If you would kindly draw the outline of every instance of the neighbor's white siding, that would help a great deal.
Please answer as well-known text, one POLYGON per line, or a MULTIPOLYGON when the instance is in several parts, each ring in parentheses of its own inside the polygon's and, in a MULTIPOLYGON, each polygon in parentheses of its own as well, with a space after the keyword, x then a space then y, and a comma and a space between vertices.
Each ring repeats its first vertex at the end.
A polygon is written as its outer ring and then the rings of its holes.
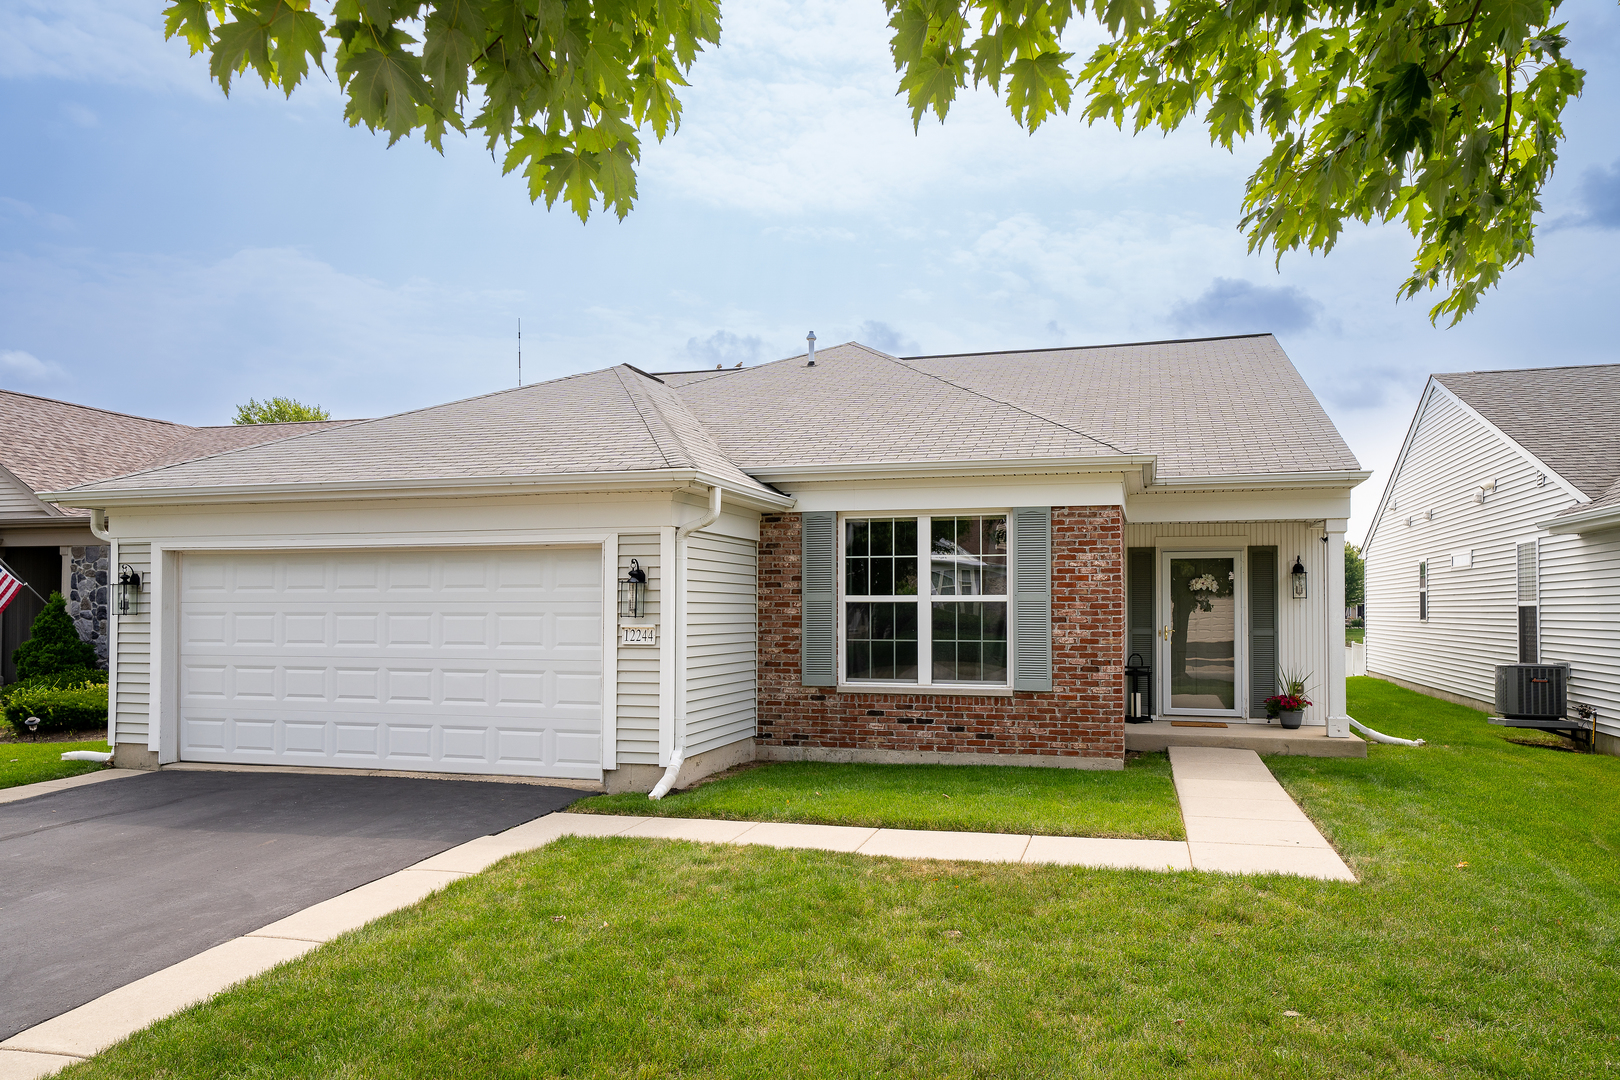
POLYGON ((1566 534, 1544 536, 1540 545, 1542 661, 1569 663, 1571 672, 1569 695, 1571 702, 1588 704, 1597 709, 1599 730, 1620 738, 1620 530, 1607 530, 1585 536, 1566 534))
POLYGON ((687 610, 688 634, 686 660, 687 708, 686 756, 690 757, 755 735, 757 646, 757 541, 701 532, 687 540, 687 610))
MULTIPOLYGON (((660 657, 663 647, 619 645, 618 649, 617 722, 617 762, 621 765, 659 765, 659 721, 660 657)), ((630 561, 633 557, 648 574, 647 599, 644 618, 636 621, 660 625, 660 638, 670 630, 661 617, 661 589, 663 568, 659 565, 660 536, 653 534, 620 534, 618 541, 618 579, 625 579, 630 569, 630 561)))
MULTIPOLYGON (((121 616, 114 611, 110 615, 117 623, 115 632, 116 666, 114 713, 114 742, 147 745, 151 689, 151 621, 154 592, 149 584, 143 588, 136 611, 121 616)), ((151 582, 151 545, 147 542, 118 542, 116 563, 109 577, 115 579, 119 564, 127 564, 142 576, 143 582, 151 582)), ((110 606, 116 604, 117 586, 109 587, 110 606)))
MULTIPOLYGON (((1387 503, 1366 544, 1366 637, 1368 671, 1488 703, 1494 699, 1494 667, 1518 661, 1517 544, 1538 538, 1535 521, 1548 519, 1577 501, 1550 476, 1538 482, 1538 469, 1514 444, 1447 394, 1437 390, 1426 398, 1398 473, 1391 478, 1394 508, 1387 503), (1428 562, 1429 619, 1419 619, 1419 563, 1428 562), (1475 500, 1482 484, 1495 481, 1483 504, 1475 500), (1471 555, 1472 566, 1451 566, 1455 555, 1471 555)), ((1589 569, 1609 565, 1611 593, 1614 587, 1614 553, 1604 554, 1575 537, 1546 536, 1540 535, 1542 660, 1570 659, 1579 686, 1587 641, 1595 631, 1612 639, 1615 631, 1603 629, 1604 606, 1590 595, 1601 587, 1589 569)))
POLYGON ((1320 522, 1280 521, 1167 524, 1132 523, 1125 526, 1125 546, 1175 550, 1178 538, 1241 537, 1234 547, 1273 547, 1277 548, 1278 658, 1280 668, 1308 673, 1313 705, 1305 711, 1304 724, 1325 727, 1327 699, 1323 684, 1328 668, 1328 647, 1343 649, 1342 610, 1335 615, 1328 609, 1326 551, 1320 522), (1289 572, 1297 556, 1302 559, 1308 573, 1307 599, 1294 601, 1290 596, 1289 572))

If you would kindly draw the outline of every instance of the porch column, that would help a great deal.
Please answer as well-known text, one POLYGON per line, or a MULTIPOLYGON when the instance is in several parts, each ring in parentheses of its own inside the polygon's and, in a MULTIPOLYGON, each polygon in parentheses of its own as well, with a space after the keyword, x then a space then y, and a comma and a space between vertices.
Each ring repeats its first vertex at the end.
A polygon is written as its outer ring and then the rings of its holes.
POLYGON ((1350 735, 1345 679, 1345 652, 1343 622, 1345 606, 1344 545, 1347 519, 1328 519, 1324 522, 1327 620, 1327 658, 1325 686, 1326 695, 1327 735, 1331 738, 1344 738, 1350 735))

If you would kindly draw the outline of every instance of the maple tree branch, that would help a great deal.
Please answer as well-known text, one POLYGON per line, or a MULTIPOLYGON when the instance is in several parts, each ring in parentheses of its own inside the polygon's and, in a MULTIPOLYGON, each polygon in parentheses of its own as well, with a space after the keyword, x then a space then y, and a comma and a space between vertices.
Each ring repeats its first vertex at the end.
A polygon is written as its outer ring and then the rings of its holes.
POLYGON ((1438 81, 1448 66, 1460 53, 1467 43, 1471 30, 1479 11, 1482 0, 1475 0, 1475 4, 1465 24, 1458 43, 1456 47, 1430 78, 1438 81))

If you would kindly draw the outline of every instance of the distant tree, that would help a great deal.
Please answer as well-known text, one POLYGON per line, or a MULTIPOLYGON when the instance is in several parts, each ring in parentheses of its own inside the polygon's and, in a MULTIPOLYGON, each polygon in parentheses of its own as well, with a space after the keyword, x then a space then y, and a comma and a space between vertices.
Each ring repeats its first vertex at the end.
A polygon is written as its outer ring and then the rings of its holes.
POLYGON ((1348 607, 1364 603, 1365 565, 1361 550, 1358 545, 1346 543, 1344 555, 1345 561, 1345 602, 1348 607))
POLYGON ((252 399, 246 404, 237 406, 237 415, 232 424, 245 425, 306 421, 322 421, 330 419, 330 412, 318 406, 307 406, 293 399, 285 397, 273 397, 262 403, 252 399))
POLYGON ((64 598, 60 592, 52 592, 45 606, 33 622, 29 638, 14 650, 13 657, 18 681, 77 668, 94 668, 98 659, 94 646, 82 640, 66 611, 64 598))

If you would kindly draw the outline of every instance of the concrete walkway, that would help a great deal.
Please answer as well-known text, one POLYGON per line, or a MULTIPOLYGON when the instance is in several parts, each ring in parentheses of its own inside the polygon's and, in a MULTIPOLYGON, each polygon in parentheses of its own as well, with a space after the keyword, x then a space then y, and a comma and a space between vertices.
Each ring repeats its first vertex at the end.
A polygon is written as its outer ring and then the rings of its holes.
POLYGON ((1170 871, 1203 870, 1230 873, 1275 873, 1354 883, 1355 877, 1252 750, 1209 747, 1171 747, 1173 774, 1188 836, 1185 842, 946 832, 780 823, 551 813, 508 830, 474 839, 158 971, 0 1042, 0 1080, 34 1080, 93 1055, 162 1018, 309 951, 339 935, 416 902, 452 882, 480 872, 508 856, 541 847, 562 836, 620 836, 805 848, 903 858, 1066 865, 1170 871))

